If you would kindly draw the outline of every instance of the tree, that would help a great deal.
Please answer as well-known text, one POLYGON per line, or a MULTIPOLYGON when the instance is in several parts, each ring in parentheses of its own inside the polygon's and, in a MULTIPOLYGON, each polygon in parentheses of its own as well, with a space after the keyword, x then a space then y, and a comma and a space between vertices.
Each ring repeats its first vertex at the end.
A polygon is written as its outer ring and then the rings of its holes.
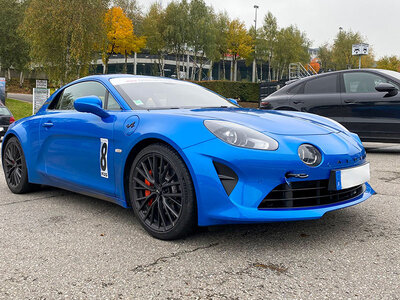
POLYGON ((335 70, 335 68, 333 62, 333 56, 332 51, 330 47, 326 42, 324 45, 320 46, 318 52, 318 56, 320 63, 322 71, 326 72, 331 70, 335 70))
POLYGON ((131 20, 133 25, 135 34, 139 36, 143 35, 143 26, 142 28, 144 18, 141 7, 139 5, 137 0, 114 0, 113 2, 113 6, 120 7, 121 7, 126 16, 131 20))
POLYGON ((264 16, 264 21, 261 35, 265 42, 265 48, 267 49, 268 61, 268 81, 271 81, 271 66, 274 53, 276 47, 278 32, 277 18, 270 12, 269 11, 265 17, 264 16))
POLYGON ((175 54, 176 64, 176 74, 179 79, 181 70, 180 65, 180 61, 186 49, 186 47, 190 39, 189 24, 190 24, 189 13, 189 5, 186 0, 182 0, 181 2, 174 1, 170 2, 165 11, 164 24, 164 30, 163 35, 165 40, 166 46, 169 50, 175 54))
POLYGON ((398 57, 396 56, 385 56, 383 57, 377 61, 377 63, 376 67, 380 69, 384 69, 389 70, 400 72, 400 61, 398 57))
POLYGON ((307 38, 305 33, 300 31, 296 26, 292 25, 286 28, 282 28, 278 33, 275 48, 275 56, 273 64, 275 76, 273 76, 275 80, 282 79, 288 69, 289 64, 299 62, 306 65, 310 60, 310 56, 308 50, 310 43, 307 38))
MULTIPOLYGON (((216 17, 215 29, 216 45, 216 51, 221 59, 222 59, 222 79, 225 81, 226 77, 225 58, 228 53, 228 36, 229 26, 230 22, 229 17, 226 12, 222 13, 219 13, 216 17)), ((220 65, 219 67, 219 71, 218 73, 220 74, 220 65)), ((218 79, 220 79, 220 75, 219 77, 218 79)))
POLYGON ((253 41, 251 37, 248 33, 246 29, 244 24, 238 18, 229 23, 228 36, 228 53, 232 56, 233 64, 233 76, 231 76, 233 81, 237 81, 237 60, 239 57, 246 58, 250 55, 253 49, 253 41))
POLYGON ((108 61, 112 54, 123 54, 125 58, 124 70, 125 74, 127 70, 127 57, 133 52, 139 52, 145 45, 146 41, 144 37, 138 37, 134 34, 132 21, 126 16, 121 7, 111 7, 104 16, 104 21, 107 38, 103 52, 104 73, 107 73, 108 69, 108 61))
POLYGON ((189 46, 193 49, 194 55, 194 61, 191 75, 191 79, 194 80, 196 72, 197 64, 197 57, 200 56, 200 64, 198 74, 198 80, 200 81, 202 77, 202 71, 203 63, 205 55, 209 56, 213 53, 215 46, 215 20, 214 15, 211 8, 206 6, 205 2, 202 0, 192 0, 189 5, 189 20, 192 20, 189 24, 189 46))
POLYGON ((0 68, 3 68, 8 71, 8 77, 10 77, 10 68, 13 67, 20 72, 20 86, 22 86, 23 80, 23 72, 26 68, 29 61, 29 49, 28 45, 17 30, 22 22, 26 5, 16 0, 0 0, 0 20, 2 20, 0 23, 0 68))
POLYGON ((107 3, 105 0, 71 0, 67 1, 49 0, 30 0, 21 29, 21 31, 26 38, 30 45, 30 54, 34 63, 44 68, 50 79, 54 80, 61 84, 87 74, 89 69, 90 63, 97 54, 99 43, 103 36, 103 18, 107 3))
POLYGON ((151 54, 159 55, 158 64, 159 72, 160 76, 164 76, 164 55, 166 43, 164 37, 164 21, 165 13, 160 4, 156 2, 151 5, 149 11, 145 16, 142 23, 143 29, 143 33, 147 38, 147 47, 151 54))

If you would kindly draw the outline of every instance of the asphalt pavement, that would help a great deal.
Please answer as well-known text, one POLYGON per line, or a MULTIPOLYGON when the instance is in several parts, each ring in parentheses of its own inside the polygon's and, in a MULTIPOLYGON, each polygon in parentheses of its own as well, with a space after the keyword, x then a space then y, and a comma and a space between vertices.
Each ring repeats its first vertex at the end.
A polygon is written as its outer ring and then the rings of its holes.
POLYGON ((321 220, 266 224, 231 226, 220 226, 201 231, 183 240, 169 242, 157 240, 149 236, 139 225, 132 212, 110 203, 58 189, 48 188, 27 195, 14 195, 7 188, 2 173, 0 177, 0 299, 205 299, 400 299, 400 145, 383 145, 375 144, 366 146, 372 169, 371 184, 378 194, 372 198, 358 205, 326 214, 321 220))
POLYGON ((25 94, 11 93, 7 93, 7 97, 11 99, 23 101, 28 102, 32 102, 33 100, 33 95, 31 94, 25 94))

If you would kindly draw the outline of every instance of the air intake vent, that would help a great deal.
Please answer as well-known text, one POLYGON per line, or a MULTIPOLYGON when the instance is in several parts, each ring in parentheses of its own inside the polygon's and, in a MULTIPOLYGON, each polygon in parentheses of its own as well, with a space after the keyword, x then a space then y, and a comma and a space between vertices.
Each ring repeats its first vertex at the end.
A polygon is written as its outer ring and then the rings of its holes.
POLYGON ((273 189, 264 199, 258 207, 260 209, 276 209, 310 207, 333 204, 344 201, 350 200, 362 194, 365 190, 365 184, 346 189, 335 191, 330 191, 328 188, 328 180, 316 180, 314 181, 305 181, 293 182, 290 186, 287 184, 282 184, 273 189))
POLYGON ((236 185, 238 181, 238 177, 234 171, 232 169, 225 165, 221 163, 215 162, 213 162, 215 168, 217 172, 219 178, 228 196, 229 196, 236 185))

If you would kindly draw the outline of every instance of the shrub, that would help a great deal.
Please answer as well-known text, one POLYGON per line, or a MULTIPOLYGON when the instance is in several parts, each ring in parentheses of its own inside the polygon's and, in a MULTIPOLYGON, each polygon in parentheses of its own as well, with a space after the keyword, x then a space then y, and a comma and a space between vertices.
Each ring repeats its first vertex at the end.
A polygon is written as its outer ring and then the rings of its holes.
POLYGON ((198 84, 215 92, 225 97, 229 98, 240 99, 240 101, 253 102, 259 102, 259 97, 260 87, 259 83, 241 82, 225 81, 219 80, 214 81, 203 81, 197 82, 199 81, 193 82, 198 84))

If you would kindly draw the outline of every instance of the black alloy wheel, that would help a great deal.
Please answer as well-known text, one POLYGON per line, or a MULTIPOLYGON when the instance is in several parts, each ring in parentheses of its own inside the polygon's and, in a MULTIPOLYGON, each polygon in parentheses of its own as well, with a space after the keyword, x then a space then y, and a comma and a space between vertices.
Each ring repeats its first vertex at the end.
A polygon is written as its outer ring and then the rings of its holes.
POLYGON ((2 162, 7 184, 10 190, 14 193, 19 194, 28 192, 34 189, 37 186, 28 182, 28 175, 25 158, 22 148, 19 141, 16 137, 11 137, 7 142, 4 149, 3 154, 3 158, 2 162))
POLYGON ((129 181, 130 200, 135 213, 144 228, 152 235, 161 239, 174 239, 182 237, 191 232, 197 222, 195 211, 195 199, 193 186, 190 175, 184 163, 178 154, 170 147, 160 144, 154 144, 147 147, 140 152, 133 163, 130 174, 129 181))

